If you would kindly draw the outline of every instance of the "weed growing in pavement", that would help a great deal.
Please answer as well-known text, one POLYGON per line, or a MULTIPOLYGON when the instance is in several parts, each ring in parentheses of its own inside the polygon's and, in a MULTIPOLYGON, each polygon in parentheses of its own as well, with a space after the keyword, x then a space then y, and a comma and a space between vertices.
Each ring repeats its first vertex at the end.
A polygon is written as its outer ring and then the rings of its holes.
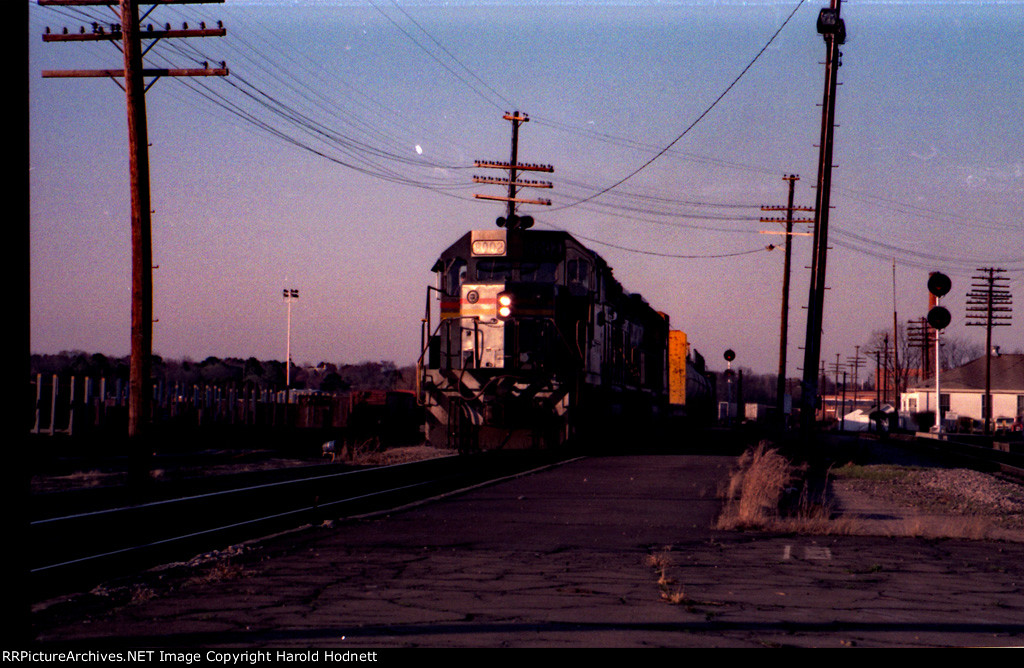
MULTIPOLYGON (((677 583, 676 579, 668 574, 668 570, 672 563, 668 553, 670 548, 666 548, 660 552, 648 555, 647 563, 658 575, 657 583, 661 600, 673 605, 681 605, 686 607, 689 612, 698 612, 694 609, 698 606, 721 606, 723 603, 705 600, 698 600, 688 596, 683 585, 677 583)), ((713 614, 705 610, 704 614, 706 619, 710 620, 713 614)))
POLYGON ((668 568, 671 563, 666 550, 659 553, 647 555, 648 565, 652 567, 659 576, 657 582, 660 592, 661 598, 672 604, 677 605, 686 601, 685 593, 682 587, 673 588, 676 580, 668 575, 668 568))

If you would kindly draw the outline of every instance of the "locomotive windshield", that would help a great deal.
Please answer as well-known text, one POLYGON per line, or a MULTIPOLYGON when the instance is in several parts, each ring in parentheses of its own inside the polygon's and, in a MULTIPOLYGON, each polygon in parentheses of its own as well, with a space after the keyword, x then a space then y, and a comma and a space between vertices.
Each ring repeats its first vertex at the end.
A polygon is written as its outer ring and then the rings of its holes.
POLYGON ((480 259, 476 261, 476 271, 475 278, 479 281, 502 280, 512 280, 515 267, 514 263, 506 259, 480 259))

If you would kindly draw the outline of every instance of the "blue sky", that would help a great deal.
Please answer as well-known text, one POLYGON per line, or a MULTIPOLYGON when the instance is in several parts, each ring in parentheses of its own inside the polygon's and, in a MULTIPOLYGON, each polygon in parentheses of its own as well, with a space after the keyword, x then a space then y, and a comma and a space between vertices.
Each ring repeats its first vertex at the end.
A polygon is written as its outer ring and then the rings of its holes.
MULTIPOLYGON (((814 25, 821 3, 549 3, 560 7, 461 2, 228 2, 160 10, 154 21, 225 22, 227 38, 162 41, 149 55, 150 62, 190 66, 202 60, 226 61, 232 75, 225 79, 160 79, 147 94, 153 177, 155 352, 168 357, 244 356, 284 358, 286 315, 281 288, 301 289, 292 317, 292 357, 302 362, 414 361, 430 266, 438 253, 469 229, 491 227, 502 206, 473 200, 473 159, 508 159, 509 126, 501 112, 518 108, 532 116, 521 132, 521 160, 554 164, 552 208, 528 210, 540 225, 576 233, 607 259, 626 288, 641 293, 714 364, 732 347, 742 365, 772 373, 777 355, 782 252, 763 249, 782 238, 763 234, 759 206, 785 204, 785 174, 798 173, 797 204, 813 205, 825 46, 814 25), (616 189, 581 203, 634 171, 671 144, 671 148, 616 189)), ((1024 3, 849 2, 842 4, 849 34, 840 71, 829 276, 822 358, 849 357, 875 330, 891 327, 894 301, 900 322, 925 315, 927 272, 941 270, 953 276, 951 335, 981 342, 981 328, 963 326, 965 295, 977 267, 1004 266, 1019 296, 1024 272, 1024 83, 1015 59, 1024 22, 1024 3)), ((42 44, 44 27, 79 29, 84 15, 30 6, 32 288, 32 348, 35 353, 74 349, 118 355, 128 353, 130 268, 124 95, 111 80, 41 79, 41 69, 118 66, 119 54, 106 44, 42 44)), ((795 239, 789 375, 798 375, 810 240, 795 239)), ((1005 349, 1024 349, 1024 313, 995 336, 1005 349)))

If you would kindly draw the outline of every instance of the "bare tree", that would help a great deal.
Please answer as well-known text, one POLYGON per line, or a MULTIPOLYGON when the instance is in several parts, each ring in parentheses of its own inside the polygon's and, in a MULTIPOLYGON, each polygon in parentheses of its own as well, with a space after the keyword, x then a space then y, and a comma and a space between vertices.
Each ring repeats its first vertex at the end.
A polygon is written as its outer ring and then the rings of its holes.
POLYGON ((984 348, 981 344, 956 336, 943 336, 941 340, 940 361, 944 369, 957 368, 984 355, 984 348))
POLYGON ((910 344, 905 326, 901 323, 896 329, 894 341, 894 332, 887 328, 873 331, 863 350, 869 362, 875 360, 878 367, 875 382, 885 390, 888 399, 894 401, 898 400, 899 394, 905 390, 910 379, 920 367, 920 350, 910 344))

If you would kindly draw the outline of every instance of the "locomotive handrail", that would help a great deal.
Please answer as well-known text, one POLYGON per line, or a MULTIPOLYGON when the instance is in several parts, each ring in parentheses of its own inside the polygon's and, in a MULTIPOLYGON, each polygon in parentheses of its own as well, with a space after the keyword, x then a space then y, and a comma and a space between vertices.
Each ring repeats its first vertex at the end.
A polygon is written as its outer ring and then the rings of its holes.
MULTIPOLYGON (((417 358, 416 364, 417 370, 416 380, 417 386, 416 391, 417 405, 425 405, 422 401, 423 360, 429 348, 429 341, 433 336, 437 335, 442 327, 449 327, 453 321, 468 319, 475 320, 474 325, 479 320, 479 316, 465 316, 459 315, 440 319, 435 329, 425 336, 424 332, 429 332, 430 318, 421 319, 421 351, 417 358)), ((445 337, 447 350, 444 356, 450 361, 452 357, 450 331, 445 337)), ((474 356, 479 346, 474 345, 474 356)), ((477 340, 475 335, 473 344, 476 344, 477 340)), ((437 289, 428 285, 428 289, 437 289)))

